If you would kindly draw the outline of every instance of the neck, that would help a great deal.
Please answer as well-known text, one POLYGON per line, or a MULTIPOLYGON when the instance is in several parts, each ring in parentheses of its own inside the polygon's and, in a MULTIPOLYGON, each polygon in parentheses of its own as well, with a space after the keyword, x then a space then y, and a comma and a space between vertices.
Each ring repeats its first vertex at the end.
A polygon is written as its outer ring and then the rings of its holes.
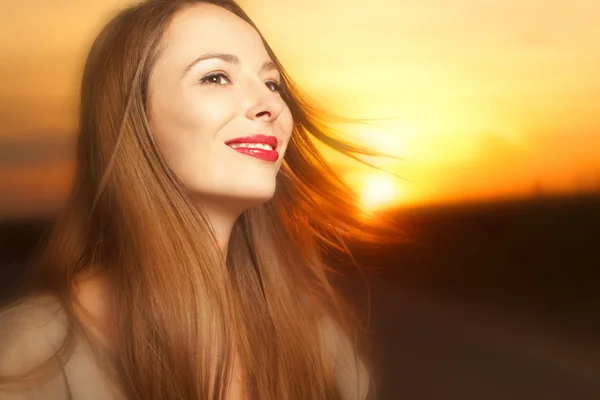
POLYGON ((243 211, 243 209, 232 207, 228 207, 221 204, 212 204, 202 201, 202 207, 210 222, 217 241, 216 245, 223 253, 226 259, 227 256, 228 246, 234 224, 240 216, 243 211))

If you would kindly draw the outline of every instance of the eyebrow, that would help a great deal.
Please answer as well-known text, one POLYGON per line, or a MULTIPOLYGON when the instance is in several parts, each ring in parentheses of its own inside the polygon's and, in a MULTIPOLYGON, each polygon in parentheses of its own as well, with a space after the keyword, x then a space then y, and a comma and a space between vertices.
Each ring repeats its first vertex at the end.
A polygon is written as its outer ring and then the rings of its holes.
MULTIPOLYGON (((194 66, 202 61, 210 59, 220 59, 228 63, 235 65, 240 65, 240 59, 236 55, 223 53, 208 53, 200 56, 193 61, 187 66, 183 72, 182 76, 185 76, 194 66)), ((275 70, 279 72, 278 66, 271 60, 268 60, 263 62, 258 72, 263 72, 271 70, 275 70)))

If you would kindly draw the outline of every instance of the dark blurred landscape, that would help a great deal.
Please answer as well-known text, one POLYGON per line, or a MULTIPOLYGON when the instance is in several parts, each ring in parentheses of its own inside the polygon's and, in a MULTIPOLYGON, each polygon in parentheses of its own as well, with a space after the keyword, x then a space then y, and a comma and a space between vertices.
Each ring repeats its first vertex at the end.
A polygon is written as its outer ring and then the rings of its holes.
MULTIPOLYGON (((375 341, 375 351, 382 364, 381 399, 600 399, 600 193, 579 196, 534 198, 524 200, 410 209, 391 215, 407 233, 406 244, 392 246, 354 245, 359 263, 373 271, 367 277, 371 303, 370 321, 375 341)), ((365 283, 356 273, 341 281, 351 299, 360 307, 368 301, 365 283)))
MULTIPOLYGON (((407 209, 398 211, 390 217, 399 222, 407 235, 407 241, 399 246, 352 244, 358 261, 368 269, 367 280, 370 291, 370 318, 375 347, 374 352, 382 366, 380 399, 600 399, 600 193, 583 196, 532 198, 527 200, 407 209)), ((0 226, 0 301, 4 302, 20 294, 32 250, 50 227, 50 220, 22 221, 4 221, 0 226)), ((349 272, 339 283, 350 299, 366 312, 367 293, 365 283, 357 274, 349 272)))

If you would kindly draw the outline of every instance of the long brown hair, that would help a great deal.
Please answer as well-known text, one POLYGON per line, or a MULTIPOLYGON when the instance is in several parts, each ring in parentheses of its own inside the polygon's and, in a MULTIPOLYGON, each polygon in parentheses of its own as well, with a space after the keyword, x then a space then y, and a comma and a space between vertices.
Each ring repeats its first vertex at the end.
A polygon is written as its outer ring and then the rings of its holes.
POLYGON ((58 298, 74 325, 58 353, 67 353, 73 349, 75 328, 84 330, 77 313, 73 283, 78 273, 92 269, 106 276, 111 288, 111 337, 113 342, 115 374, 127 399, 225 399, 235 353, 239 355, 249 398, 269 400, 342 399, 330 362, 323 357, 318 328, 327 317, 352 341, 356 356, 371 370, 364 334, 354 313, 329 282, 333 269, 323 261, 324 249, 347 253, 346 238, 367 232, 360 224, 357 198, 327 164, 313 143, 314 139, 355 159, 357 154, 379 155, 336 137, 328 124, 333 117, 315 108, 292 81, 263 37, 263 42, 272 60, 280 67, 283 83, 282 94, 295 119, 292 137, 278 176, 276 192, 271 200, 244 212, 233 227, 226 258, 215 245, 216 239, 206 216, 160 156, 150 130, 147 113, 149 76, 161 49, 163 37, 174 15, 183 8, 198 3, 213 3, 232 12, 256 28, 250 19, 233 0, 149 0, 121 11, 100 33, 90 51, 83 74, 76 170, 72 192, 45 246, 32 287, 35 292, 50 293, 58 298))

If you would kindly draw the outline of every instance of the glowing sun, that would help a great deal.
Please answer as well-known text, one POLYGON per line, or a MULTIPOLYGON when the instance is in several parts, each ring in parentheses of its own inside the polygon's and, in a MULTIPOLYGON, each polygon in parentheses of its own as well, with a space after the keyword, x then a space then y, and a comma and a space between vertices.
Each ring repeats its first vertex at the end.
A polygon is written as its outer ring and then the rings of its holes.
POLYGON ((361 198, 364 209, 371 210, 386 207, 395 204, 399 200, 400 194, 398 186, 396 185, 391 177, 386 175, 367 175, 364 179, 364 184, 361 198))

